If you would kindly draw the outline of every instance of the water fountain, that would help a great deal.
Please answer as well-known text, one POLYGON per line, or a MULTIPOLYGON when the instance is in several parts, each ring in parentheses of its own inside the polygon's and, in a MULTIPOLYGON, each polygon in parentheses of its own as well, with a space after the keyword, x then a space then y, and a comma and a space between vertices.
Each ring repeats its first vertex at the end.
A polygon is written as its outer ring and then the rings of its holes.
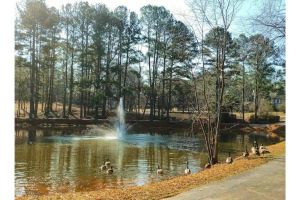
MULTIPOLYGON (((24 130, 15 136, 20 138, 15 145, 15 196, 28 195, 37 195, 37 199, 40 195, 51 193, 70 192, 74 191, 74 186, 82 192, 95 190, 94 183, 107 187, 120 188, 135 185, 141 185, 155 181, 161 180, 180 175, 182 175, 182 171, 186 166, 185 160, 189 159, 189 168, 193 173, 202 170, 201 163, 206 163, 206 152, 203 152, 204 142, 197 137, 185 137, 184 133, 180 134, 175 133, 165 134, 164 130, 152 133, 134 132, 129 133, 130 131, 125 122, 125 112, 123 108, 123 99, 122 97, 116 110, 116 115, 115 119, 110 119, 108 123, 92 126, 87 130, 83 132, 79 129, 79 133, 71 131, 72 135, 64 134, 59 130, 52 129, 49 135, 48 130, 36 130, 34 144, 28 144, 26 138, 26 133, 30 139, 31 134, 28 130, 24 130), (108 175, 102 172, 99 168, 107 158, 111 161, 116 170, 107 183, 108 175), (153 170, 159 162, 159 160, 165 160, 160 166, 167 170, 164 176, 153 176, 153 170), (71 166, 67 168, 53 167, 53 161, 61 157, 65 158, 61 164, 71 166), (51 168, 51 173, 46 172, 42 173, 35 173, 37 170, 51 168), (43 156, 33 156, 27 153, 29 151, 43 156), (60 180, 70 180, 73 184, 69 184, 60 180), (40 187, 47 188, 41 192, 40 187), (85 183, 84 187, 76 187, 81 185, 85 183), (125 180, 120 184, 120 179, 125 180), (76 162, 79 158, 80 162, 76 162), (60 188, 64 188, 63 192, 60 188)), ((255 136, 247 135, 238 135, 230 134, 220 138, 220 144, 225 148, 219 153, 221 160, 227 158, 227 152, 236 149, 232 154, 238 155, 240 151, 244 150, 240 142, 240 137, 245 137, 245 144, 252 145, 255 136)), ((257 135, 255 139, 260 144, 271 144, 277 140, 257 135)))
POLYGON ((115 124, 115 128, 117 136, 119 139, 123 139, 126 133, 126 128, 125 117, 125 113, 123 107, 124 103, 123 105, 123 97, 121 97, 119 103, 117 110, 117 120, 115 124))
POLYGON ((117 116, 114 120, 110 120, 113 124, 107 123, 109 124, 95 125, 91 125, 89 129, 83 131, 83 135, 79 136, 81 137, 75 136, 66 138, 69 140, 72 139, 72 140, 77 139, 124 139, 125 134, 126 136, 126 132, 125 113, 123 107, 123 97, 121 97, 118 106, 116 110, 116 114, 117 116))

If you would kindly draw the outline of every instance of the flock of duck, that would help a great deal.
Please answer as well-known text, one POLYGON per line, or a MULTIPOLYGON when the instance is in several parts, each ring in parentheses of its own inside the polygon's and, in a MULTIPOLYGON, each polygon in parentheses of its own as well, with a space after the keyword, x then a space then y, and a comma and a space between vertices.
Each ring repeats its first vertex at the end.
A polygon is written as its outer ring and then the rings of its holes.
POLYGON ((113 166, 112 166, 110 161, 108 160, 110 159, 106 159, 106 160, 103 165, 100 166, 100 168, 102 171, 106 171, 107 174, 112 174, 113 172, 113 166))
MULTIPOLYGON (((184 171, 184 174, 191 174, 191 170, 189 169, 188 164, 190 162, 186 161, 186 167, 184 171)), ((164 172, 162 168, 161 168, 159 164, 157 167, 157 174, 163 174, 164 172)))
MULTIPOLYGON (((255 140, 251 149, 251 154, 254 155, 258 155, 258 156, 270 153, 268 149, 262 144, 259 147, 256 141, 255 140)), ((107 158, 103 165, 102 164, 100 168, 102 171, 106 171, 107 174, 112 174, 113 172, 113 167, 110 162, 107 158)), ((233 162, 233 158, 231 157, 230 152, 228 152, 228 156, 225 161, 227 164, 231 164, 233 162)), ((191 170, 190 170, 188 165, 189 163, 187 159, 186 163, 186 167, 184 171, 184 174, 189 175, 187 174, 191 174, 191 170)), ((242 154, 243 157, 245 158, 249 157, 250 154, 249 153, 246 144, 245 149, 245 150, 242 154)), ((161 175, 162 174, 164 173, 163 169, 161 168, 159 164, 158 163, 156 173, 161 175)), ((209 162, 203 167, 206 168, 206 169, 211 167, 211 165, 209 162)))
MULTIPOLYGON (((252 155, 256 155, 258 156, 270 153, 268 149, 267 149, 262 143, 259 147, 256 141, 254 140, 253 146, 251 147, 251 151, 252 155)), ((231 164, 233 162, 233 158, 230 156, 230 152, 227 154, 229 154, 225 161, 227 164, 231 164)), ((245 150, 242 154, 243 157, 247 158, 249 155, 248 148, 247 150, 247 146, 246 144, 245 150)))
MULTIPOLYGON (((113 172, 113 166, 112 166, 110 161, 108 160, 110 159, 106 159, 106 160, 103 165, 100 166, 100 168, 102 171, 106 171, 107 174, 112 174, 113 172)), ((184 171, 185 174, 190 174, 191 172, 191 171, 188 166, 188 161, 186 161, 186 169, 184 171)), ((161 168, 159 164, 157 167, 157 174, 163 174, 164 172, 162 168, 161 168)))

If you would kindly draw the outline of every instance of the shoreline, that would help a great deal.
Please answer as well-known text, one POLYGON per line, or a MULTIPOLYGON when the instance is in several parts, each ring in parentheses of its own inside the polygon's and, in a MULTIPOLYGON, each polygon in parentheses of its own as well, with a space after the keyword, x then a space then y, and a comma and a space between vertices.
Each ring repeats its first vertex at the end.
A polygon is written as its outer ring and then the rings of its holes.
MULTIPOLYGON (((194 174, 189 175, 185 175, 174 177, 170 179, 154 183, 150 183, 142 186, 131 186, 121 189, 106 189, 101 191, 79 192, 72 192, 61 194, 53 194, 41 196, 37 197, 40 199, 160 199, 170 197, 193 188, 201 186, 211 182, 221 180, 225 178, 245 171, 261 165, 279 156, 285 155, 285 142, 281 142, 276 144, 268 146, 269 151, 270 149, 271 154, 264 156, 250 156, 248 160, 241 157, 235 158, 233 163, 229 165, 224 163, 214 165, 211 169, 207 169, 194 174)), ((27 195, 15 198, 21 200, 26 199, 36 199, 36 196, 27 195)))
MULTIPOLYGON (((238 123, 221 123, 221 134, 249 134, 260 135, 273 138, 279 138, 279 141, 285 141, 285 122, 279 122, 281 123, 265 124, 260 124, 238 123)), ((51 129, 58 130, 74 130, 79 129, 81 130, 94 128, 99 125, 110 125, 114 122, 107 119, 95 121, 96 120, 84 120, 80 123, 73 123, 81 120, 82 119, 73 120, 69 121, 69 119, 61 119, 61 122, 70 121, 65 124, 61 124, 57 125, 52 123, 48 124, 47 121, 39 120, 38 123, 28 123, 29 119, 25 120, 27 121, 18 122, 18 120, 15 121, 15 130, 32 130, 30 129, 45 130, 51 129)), ((157 120, 152 121, 146 120, 131 120, 126 122, 129 126, 129 132, 137 133, 138 132, 160 132, 162 129, 173 132, 180 131, 192 131, 192 123, 186 120, 175 121, 157 120)), ((197 134, 201 133, 200 126, 199 124, 194 124, 193 133, 197 134)), ((50 119, 55 121, 57 119, 50 119)))

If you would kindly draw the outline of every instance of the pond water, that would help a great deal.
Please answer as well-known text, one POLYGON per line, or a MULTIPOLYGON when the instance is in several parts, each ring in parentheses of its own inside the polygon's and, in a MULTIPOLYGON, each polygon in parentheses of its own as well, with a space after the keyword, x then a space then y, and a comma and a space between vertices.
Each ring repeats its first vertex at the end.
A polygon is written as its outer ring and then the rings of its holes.
MULTIPOLYGON (((135 185, 142 185, 146 183, 167 179, 174 176, 182 175, 186 166, 185 162, 189 160, 189 167, 193 173, 200 171, 207 161, 207 155, 205 151, 204 141, 198 136, 191 135, 187 133, 166 133, 162 134, 156 133, 130 133, 120 141, 113 135, 96 133, 88 134, 89 131, 33 130, 16 130, 15 145, 15 195, 19 196, 27 194, 34 195, 40 195, 54 193, 61 193, 73 191, 89 191, 107 188, 120 188, 135 185), (99 169, 106 159, 110 160, 114 168, 114 173, 109 175, 99 169), (156 171, 158 163, 164 171, 164 175, 157 175, 156 171)), ((255 137, 258 143, 269 144, 279 141, 276 139, 269 139, 263 136, 227 134, 220 137, 220 149, 222 149, 219 155, 220 161, 224 161, 227 156, 229 151, 234 155, 240 155, 243 150, 245 144, 247 144, 249 150, 255 137)))

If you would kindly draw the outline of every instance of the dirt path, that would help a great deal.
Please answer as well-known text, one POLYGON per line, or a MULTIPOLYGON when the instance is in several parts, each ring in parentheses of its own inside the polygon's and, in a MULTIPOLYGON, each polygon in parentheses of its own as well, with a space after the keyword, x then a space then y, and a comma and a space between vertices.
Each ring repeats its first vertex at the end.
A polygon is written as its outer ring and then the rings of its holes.
POLYGON ((185 192, 173 197, 166 199, 167 200, 195 200, 206 199, 210 200, 214 199, 221 200, 228 200, 255 199, 278 200, 285 199, 285 157, 280 157, 263 165, 238 175, 227 178, 221 181, 211 183, 189 191, 185 192))

